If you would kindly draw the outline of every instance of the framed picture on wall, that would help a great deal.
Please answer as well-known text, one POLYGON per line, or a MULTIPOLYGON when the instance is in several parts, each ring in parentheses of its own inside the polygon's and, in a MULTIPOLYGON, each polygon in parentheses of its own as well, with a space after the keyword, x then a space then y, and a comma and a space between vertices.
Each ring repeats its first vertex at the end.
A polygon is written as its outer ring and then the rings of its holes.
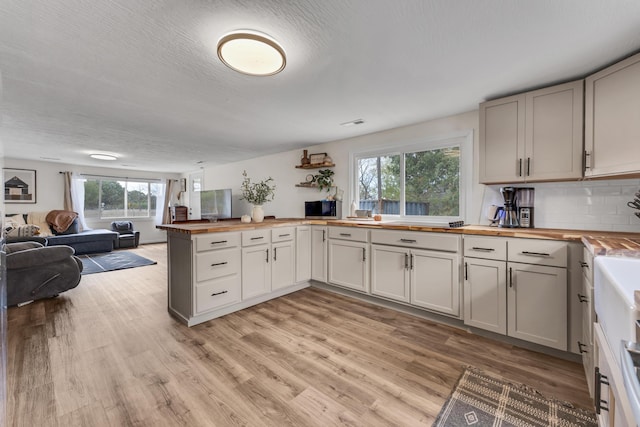
POLYGON ((8 204, 12 203, 21 204, 36 204, 36 170, 3 168, 4 194, 4 201, 8 204))

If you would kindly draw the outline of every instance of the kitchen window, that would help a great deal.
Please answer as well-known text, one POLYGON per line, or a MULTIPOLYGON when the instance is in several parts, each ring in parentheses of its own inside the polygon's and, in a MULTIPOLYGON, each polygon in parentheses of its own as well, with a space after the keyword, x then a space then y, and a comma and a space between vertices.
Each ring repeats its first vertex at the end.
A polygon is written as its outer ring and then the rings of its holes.
POLYGON ((152 218, 156 216, 156 204, 159 194, 162 189, 160 182, 156 182, 109 178, 94 178, 84 180, 84 214, 86 219, 152 218))
POLYGON ((404 145, 395 145, 373 151, 352 153, 352 197, 359 209, 371 210, 373 214, 423 221, 444 222, 465 219, 466 198, 470 193, 470 184, 472 133, 450 136, 442 139, 426 140, 421 143, 412 143, 404 145))

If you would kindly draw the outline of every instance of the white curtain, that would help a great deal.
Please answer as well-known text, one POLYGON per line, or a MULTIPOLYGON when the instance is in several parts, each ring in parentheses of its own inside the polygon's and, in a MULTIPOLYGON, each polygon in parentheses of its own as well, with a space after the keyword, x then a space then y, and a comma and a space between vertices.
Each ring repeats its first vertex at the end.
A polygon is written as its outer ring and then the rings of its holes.
POLYGON ((167 180, 167 183, 162 183, 158 185, 158 190, 156 196, 156 208, 155 221, 156 225, 159 225, 165 223, 165 214, 168 210, 166 195, 166 189, 169 184, 170 180, 167 180))
POLYGON ((78 213, 78 221, 81 230, 90 230, 85 220, 84 211, 84 187, 85 179, 76 173, 72 173, 71 178, 71 183, 70 190, 72 206, 74 212, 78 213))
MULTIPOLYGON (((166 224, 171 224, 171 216, 169 210, 169 205, 173 191, 174 184, 174 180, 170 179, 167 179, 163 202, 162 217, 161 223, 166 224)), ((156 206, 160 206, 159 202, 156 206)))

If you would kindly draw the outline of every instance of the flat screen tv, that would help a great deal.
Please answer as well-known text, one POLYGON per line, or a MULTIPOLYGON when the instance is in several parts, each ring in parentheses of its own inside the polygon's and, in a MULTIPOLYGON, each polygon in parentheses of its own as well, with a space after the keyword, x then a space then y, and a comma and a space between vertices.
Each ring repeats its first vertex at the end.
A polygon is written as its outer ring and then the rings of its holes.
POLYGON ((217 190, 200 191, 201 219, 217 220, 215 219, 231 218, 232 212, 232 194, 231 189, 221 189, 217 190))

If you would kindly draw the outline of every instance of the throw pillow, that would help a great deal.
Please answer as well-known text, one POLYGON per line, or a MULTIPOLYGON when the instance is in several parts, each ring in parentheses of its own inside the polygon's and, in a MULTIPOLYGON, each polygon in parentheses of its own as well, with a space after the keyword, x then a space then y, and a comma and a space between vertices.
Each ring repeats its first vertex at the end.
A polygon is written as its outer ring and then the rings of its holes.
POLYGON ((27 223, 30 224, 36 225, 40 227, 40 236, 45 237, 54 236, 46 220, 46 217, 49 212, 47 211, 45 212, 32 212, 28 213, 27 219, 27 223))
POLYGON ((40 234, 40 227, 30 224, 23 225, 16 227, 7 227, 6 231, 8 237, 28 237, 35 236, 40 234))
POLYGON ((79 231, 79 226, 77 218, 76 218, 66 230, 62 232, 55 232, 55 229, 54 231, 56 235, 62 235, 77 234, 81 231, 79 231))
POLYGON ((21 225, 26 225, 26 223, 22 214, 16 214, 12 215, 7 215, 6 218, 6 225, 8 226, 17 227, 21 225))

